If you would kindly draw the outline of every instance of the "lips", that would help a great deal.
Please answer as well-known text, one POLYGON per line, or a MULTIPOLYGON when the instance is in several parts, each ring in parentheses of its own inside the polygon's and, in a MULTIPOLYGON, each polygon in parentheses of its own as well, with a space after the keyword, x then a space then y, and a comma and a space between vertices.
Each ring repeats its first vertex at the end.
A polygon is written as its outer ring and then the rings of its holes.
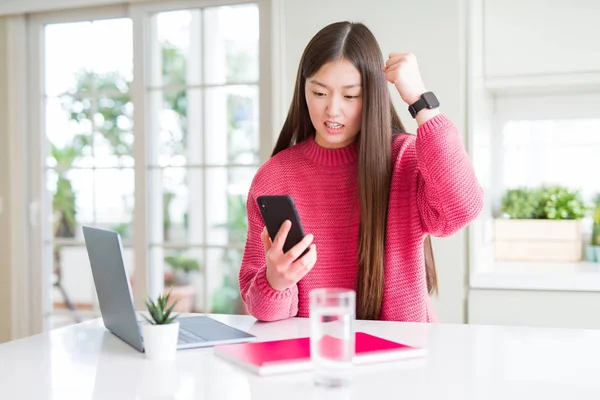
POLYGON ((338 122, 334 121, 327 121, 324 123, 327 133, 332 134, 332 135, 341 133, 344 127, 344 125, 338 122))

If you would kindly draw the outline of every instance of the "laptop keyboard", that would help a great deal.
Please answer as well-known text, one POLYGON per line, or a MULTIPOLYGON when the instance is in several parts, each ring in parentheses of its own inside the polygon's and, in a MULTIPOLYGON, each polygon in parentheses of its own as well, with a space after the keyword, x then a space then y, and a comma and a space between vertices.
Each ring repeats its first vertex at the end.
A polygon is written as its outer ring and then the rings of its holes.
POLYGON ((179 333, 178 343, 188 344, 189 343, 194 343, 205 342, 206 340, 195 334, 184 329, 180 328, 179 333))

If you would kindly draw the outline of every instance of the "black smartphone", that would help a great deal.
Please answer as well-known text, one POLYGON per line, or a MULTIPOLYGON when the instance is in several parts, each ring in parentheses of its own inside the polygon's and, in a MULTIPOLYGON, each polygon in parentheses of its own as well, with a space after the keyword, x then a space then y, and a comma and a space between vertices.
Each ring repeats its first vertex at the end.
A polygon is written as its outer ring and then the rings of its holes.
MULTIPOLYGON (((305 235, 298 213, 293 200, 289 195, 274 195, 272 196, 258 196, 257 201, 264 222, 271 240, 274 240, 281 226, 285 220, 290 220, 292 225, 283 247, 284 254, 285 253, 303 239, 305 235)), ((300 256, 301 257, 309 251, 308 247, 300 256)))

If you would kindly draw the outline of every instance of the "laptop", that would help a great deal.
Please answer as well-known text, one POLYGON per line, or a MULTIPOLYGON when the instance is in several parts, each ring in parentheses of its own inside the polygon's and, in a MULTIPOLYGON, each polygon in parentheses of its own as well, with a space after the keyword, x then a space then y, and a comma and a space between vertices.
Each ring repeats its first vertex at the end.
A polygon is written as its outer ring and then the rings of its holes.
MULTIPOLYGON (((136 314, 134 307, 132 293, 122 255, 122 247, 120 235, 114 231, 87 226, 83 226, 84 237, 103 321, 106 328, 115 335, 139 351, 144 352, 144 345, 140 325, 144 320, 136 314)), ((257 338, 250 334, 227 325, 207 316, 193 316, 187 317, 181 316, 177 318, 180 324, 178 349, 205 347, 217 345, 252 341, 257 338)))

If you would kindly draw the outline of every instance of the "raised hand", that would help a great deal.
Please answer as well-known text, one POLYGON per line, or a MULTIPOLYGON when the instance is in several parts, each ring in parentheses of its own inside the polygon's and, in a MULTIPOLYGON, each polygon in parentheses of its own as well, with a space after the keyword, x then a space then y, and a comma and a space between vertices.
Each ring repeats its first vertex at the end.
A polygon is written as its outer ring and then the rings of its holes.
POLYGON ((418 101, 421 95, 427 91, 422 80, 416 56, 411 53, 391 53, 385 65, 382 69, 388 82, 394 84, 404 102, 410 105, 418 101))
POLYGON ((316 263, 317 258, 316 245, 312 244, 313 238, 312 234, 307 235, 286 253, 283 252, 283 247, 287 236, 291 227, 291 222, 287 219, 281 226, 273 241, 272 242, 265 227, 261 234, 261 238, 266 252, 267 273, 267 281, 274 290, 282 291, 292 287, 308 273, 316 263), (298 257, 308 248, 310 248, 308 252, 298 260, 298 257))

